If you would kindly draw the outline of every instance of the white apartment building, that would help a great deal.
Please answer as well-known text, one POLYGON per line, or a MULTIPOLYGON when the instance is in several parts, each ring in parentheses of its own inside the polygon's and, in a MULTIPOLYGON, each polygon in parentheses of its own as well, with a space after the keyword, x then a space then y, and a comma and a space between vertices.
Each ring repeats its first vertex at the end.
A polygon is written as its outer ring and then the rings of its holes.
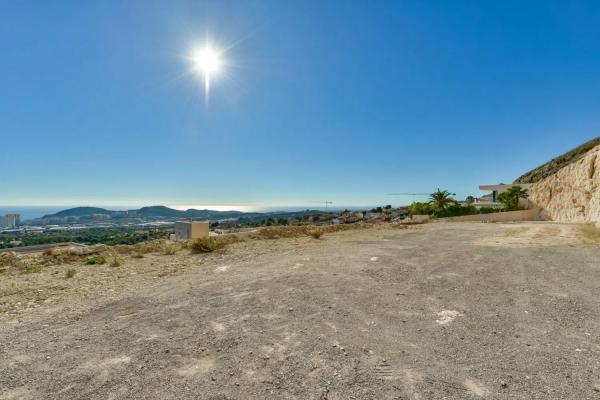
POLYGON ((4 216, 0 216, 0 228, 13 228, 20 224, 20 215, 18 214, 8 214, 4 216))

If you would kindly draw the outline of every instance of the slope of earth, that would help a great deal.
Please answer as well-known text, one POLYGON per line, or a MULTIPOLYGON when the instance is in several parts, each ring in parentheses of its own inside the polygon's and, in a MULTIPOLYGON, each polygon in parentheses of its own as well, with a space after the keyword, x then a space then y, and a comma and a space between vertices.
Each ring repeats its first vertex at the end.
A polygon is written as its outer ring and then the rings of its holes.
POLYGON ((580 159, 589 151, 593 148, 600 145, 600 137, 597 137, 579 146, 560 156, 555 158, 544 164, 524 174, 515 180, 514 183, 534 183, 539 181, 554 174, 563 168, 580 159))
MULTIPOLYGON (((425 225, 402 230, 386 227, 330 234, 319 240, 307 238, 241 243, 228 248, 225 253, 206 256, 178 255, 161 261, 183 266, 165 275, 152 271, 150 279, 140 272, 140 281, 128 280, 107 281, 85 292, 86 296, 66 297, 20 313, 11 311, 0 316, 0 399, 490 399, 591 399, 600 396, 600 324, 598 286, 600 279, 600 247, 580 240, 578 226, 546 223, 506 224, 445 223, 425 225)), ((160 262, 158 257, 137 262, 160 262)))
POLYGON ((555 221, 570 222, 593 222, 600 223, 600 146, 596 146, 580 157, 575 161, 564 167, 557 172, 531 185, 529 189, 529 199, 537 206, 541 208, 545 217, 555 221))

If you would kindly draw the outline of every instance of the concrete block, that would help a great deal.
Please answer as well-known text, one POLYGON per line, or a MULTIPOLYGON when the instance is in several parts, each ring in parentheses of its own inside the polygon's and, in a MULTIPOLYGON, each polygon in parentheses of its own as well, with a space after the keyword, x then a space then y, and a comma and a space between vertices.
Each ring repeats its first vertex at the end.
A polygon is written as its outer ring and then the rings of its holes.
POLYGON ((209 221, 182 221, 175 223, 175 236, 176 240, 188 240, 201 238, 209 236, 209 221))

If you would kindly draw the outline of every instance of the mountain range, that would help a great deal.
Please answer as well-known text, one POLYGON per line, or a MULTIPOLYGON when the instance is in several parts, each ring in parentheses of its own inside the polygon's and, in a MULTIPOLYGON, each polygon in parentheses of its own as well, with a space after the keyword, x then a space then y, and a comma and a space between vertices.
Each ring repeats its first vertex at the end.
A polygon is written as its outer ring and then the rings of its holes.
POLYGON ((157 218, 210 219, 208 220, 218 219, 237 218, 243 216, 250 216, 248 217, 263 215, 262 213, 247 213, 239 211, 219 211, 206 209, 202 210, 193 209, 183 210, 174 209, 164 206, 152 206, 124 211, 118 211, 95 207, 77 207, 63 210, 53 214, 44 215, 41 219, 44 220, 73 217, 79 218, 86 217, 95 217, 104 215, 110 218, 157 218))

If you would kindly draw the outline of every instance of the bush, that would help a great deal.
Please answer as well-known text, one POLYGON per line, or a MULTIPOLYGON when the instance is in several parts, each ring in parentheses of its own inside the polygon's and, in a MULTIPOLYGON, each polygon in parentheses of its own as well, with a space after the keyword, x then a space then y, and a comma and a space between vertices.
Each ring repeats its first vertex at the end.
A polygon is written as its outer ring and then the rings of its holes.
POLYGON ((164 248, 163 249, 163 254, 166 255, 174 255, 176 254, 178 249, 175 245, 171 244, 165 244, 164 248))
POLYGON ((89 258, 84 261, 84 264, 87 265, 101 265, 106 263, 106 258, 100 255, 98 255, 89 258))
POLYGON ((324 233, 320 230, 314 230, 310 231, 309 235, 315 239, 319 239, 322 235, 324 233))
POLYGON ((68 269, 65 274, 65 278, 69 279, 74 277, 76 275, 77 271, 74 269, 68 269))
POLYGON ((452 205, 446 208, 435 210, 433 214, 437 217, 440 218, 459 216, 471 215, 475 214, 479 214, 479 211, 473 206, 470 205, 468 206, 452 205))
POLYGON ((115 255, 111 261, 110 266, 113 267, 120 267, 122 265, 122 261, 116 256, 115 255))
POLYGON ((434 213, 434 209, 432 207, 429 203, 415 202, 413 202, 410 208, 410 214, 413 215, 431 215, 434 213))
POLYGON ((220 240, 214 237, 203 237, 205 238, 200 238, 196 240, 190 245, 190 249, 193 254, 206 253, 212 252, 221 249, 225 247, 226 243, 224 240, 220 240))

